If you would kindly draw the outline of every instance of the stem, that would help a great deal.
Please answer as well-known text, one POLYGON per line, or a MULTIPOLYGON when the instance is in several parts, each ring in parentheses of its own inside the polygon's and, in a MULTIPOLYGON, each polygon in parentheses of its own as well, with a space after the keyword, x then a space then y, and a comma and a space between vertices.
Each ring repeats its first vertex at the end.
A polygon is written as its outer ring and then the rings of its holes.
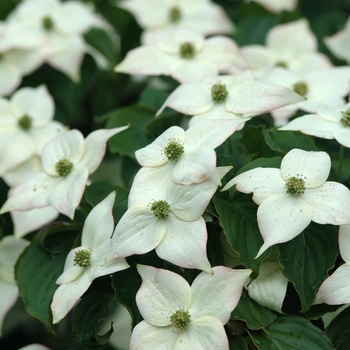
POLYGON ((339 154, 339 158, 337 174, 337 180, 339 183, 340 179, 342 166, 344 154, 345 148, 343 145, 341 145, 339 154))

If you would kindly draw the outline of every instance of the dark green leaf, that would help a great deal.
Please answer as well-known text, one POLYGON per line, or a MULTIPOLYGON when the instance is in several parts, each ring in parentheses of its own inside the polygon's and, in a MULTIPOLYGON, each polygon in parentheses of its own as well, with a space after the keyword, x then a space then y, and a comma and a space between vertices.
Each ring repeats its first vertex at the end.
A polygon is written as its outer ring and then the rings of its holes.
POLYGON ((160 109, 166 99, 169 95, 169 94, 165 92, 158 89, 152 88, 146 88, 141 94, 139 102, 141 106, 142 105, 149 107, 153 109, 155 113, 160 109))
POLYGON ((350 330, 349 326, 350 320, 350 308, 348 307, 344 310, 333 319, 329 325, 325 330, 326 333, 334 345, 336 347, 337 347, 344 342, 345 345, 345 343, 349 344, 350 342, 350 330))
POLYGON ((229 342, 230 350, 248 350, 248 346, 244 339, 243 338, 239 336, 235 336, 235 337, 230 339, 229 342))
POLYGON ((302 310, 307 311, 310 307, 314 299, 316 291, 328 275, 328 271, 334 266, 336 258, 339 253, 338 246, 338 240, 337 227, 330 225, 319 225, 312 222, 303 232, 292 240, 284 244, 280 244, 278 248, 280 252, 279 260, 283 268, 283 274, 288 280, 292 282, 300 297, 302 310))

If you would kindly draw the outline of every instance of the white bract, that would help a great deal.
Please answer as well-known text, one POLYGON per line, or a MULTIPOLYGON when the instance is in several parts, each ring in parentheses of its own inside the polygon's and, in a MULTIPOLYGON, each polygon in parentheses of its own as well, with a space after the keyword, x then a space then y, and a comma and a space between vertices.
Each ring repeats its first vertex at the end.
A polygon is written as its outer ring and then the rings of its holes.
POLYGON ((186 131, 177 126, 170 127, 151 144, 135 152, 136 159, 142 166, 149 167, 158 167, 165 164, 172 169, 171 179, 176 183, 187 185, 195 183, 200 183, 210 179, 214 181, 218 184, 222 184, 216 169, 216 154, 214 149, 220 145, 240 127, 242 120, 203 120, 190 127, 186 131))
POLYGON ((337 109, 321 105, 317 110, 317 114, 311 114, 300 117, 293 120, 278 130, 298 130, 305 134, 311 135, 326 139, 334 139, 344 146, 350 148, 350 102, 342 108, 337 108, 337 109))
POLYGON ((51 306, 54 324, 60 322, 72 308, 89 287, 93 280, 101 276, 108 275, 125 269, 129 267, 125 259, 115 259, 107 264, 103 265, 104 259, 110 244, 110 239, 114 226, 112 211, 115 199, 115 192, 113 192, 92 209, 85 221, 81 241, 82 245, 71 250, 66 259, 63 272, 56 282, 59 286, 54 294, 51 306))
POLYGON ((89 175, 93 173, 99 166, 105 153, 106 144, 108 139, 114 135, 128 128, 128 126, 118 128, 95 130, 84 139, 83 135, 77 130, 72 130, 60 133, 44 147, 42 154, 42 171, 32 177, 23 184, 13 189, 10 196, 1 209, 0 213, 16 210, 30 210, 36 208, 41 208, 49 206, 53 207, 63 214, 73 219, 75 210, 79 204, 83 195, 89 175))
POLYGON ((118 2, 118 6, 132 13, 141 27, 145 29, 142 37, 151 36, 152 30, 159 28, 180 27, 186 27, 199 32, 205 35, 222 34, 233 32, 234 27, 222 8, 209 0, 197 0, 193 1, 183 0, 127 0, 118 2))
POLYGON ((303 97, 285 87, 268 84, 256 81, 250 71, 246 71, 237 75, 217 76, 213 77, 207 76, 202 79, 200 83, 189 83, 183 84, 178 87, 172 92, 158 112, 158 116, 167 106, 181 113, 196 116, 190 120, 192 126, 196 121, 204 119, 240 119, 243 125, 248 119, 242 115, 260 114, 288 104, 304 101, 303 97))
POLYGON ((283 158, 280 169, 272 168, 256 168, 240 174, 227 183, 223 190, 227 190, 235 184, 237 190, 246 193, 253 193, 253 201, 259 205, 257 213, 258 223, 264 242, 257 255, 259 256, 274 244, 287 242, 299 234, 313 221, 319 224, 331 224, 335 225, 350 224, 350 213, 348 209, 350 205, 350 193, 347 187, 336 182, 326 181, 330 171, 331 165, 330 157, 324 152, 309 152, 298 149, 293 149, 283 158))
POLYGON ((1 337, 2 324, 5 316, 9 310, 13 305, 17 299, 18 295, 18 288, 15 280, 14 273, 14 267, 18 258, 29 242, 21 239, 16 239, 12 236, 5 236, 0 242, 0 293, 1 297, 0 310, 0 335, 1 337))
POLYGON ((62 124, 53 120, 54 112, 54 102, 46 87, 42 85, 36 88, 25 87, 15 92, 10 100, 0 97, 0 177, 29 159, 35 155, 40 156, 43 148, 47 142, 54 138, 57 134, 65 129, 62 124))
POLYGON ((228 340, 223 326, 228 322, 232 311, 238 303, 245 283, 251 273, 250 269, 235 270, 221 266, 213 267, 213 275, 203 272, 198 275, 190 286, 185 279, 173 272, 155 268, 150 266, 138 265, 138 270, 142 278, 142 284, 136 296, 136 303, 144 320, 134 328, 131 339, 130 350, 169 349, 178 349, 229 350, 228 340))
POLYGON ((237 45, 232 39, 221 36, 216 36, 206 39, 201 33, 185 28, 181 28, 174 30, 158 30, 154 32, 154 37, 152 44, 141 46, 128 52, 124 60, 115 67, 115 71, 135 75, 168 75, 182 83, 189 82, 198 82, 206 75, 215 75, 228 69, 235 71, 241 71, 245 64, 237 45))
MULTIPOLYGON (((261 5, 267 9, 272 12, 277 13, 284 11, 291 11, 295 9, 297 4, 297 0, 252 0, 255 2, 261 5)), ((251 0, 245 0, 248 1, 253 1, 251 0)))
POLYGON ((350 65, 350 53, 348 49, 349 44, 350 40, 350 16, 345 24, 345 28, 332 36, 324 39, 324 41, 327 46, 332 53, 339 58, 343 59, 349 63, 350 65))
POLYGON ((345 263, 339 267, 323 282, 318 291, 315 298, 313 304, 317 304, 324 303, 331 305, 335 305, 348 304, 350 303, 350 225, 341 225, 339 228, 339 244, 340 254, 345 263))

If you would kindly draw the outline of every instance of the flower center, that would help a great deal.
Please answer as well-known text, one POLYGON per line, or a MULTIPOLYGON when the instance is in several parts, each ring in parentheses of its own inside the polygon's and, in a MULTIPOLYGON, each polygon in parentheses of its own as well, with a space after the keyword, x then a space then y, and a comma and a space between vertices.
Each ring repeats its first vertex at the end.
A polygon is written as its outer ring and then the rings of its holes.
POLYGON ((19 119, 18 122, 19 127, 23 130, 27 130, 31 129, 32 125, 32 121, 31 117, 25 115, 19 119))
POLYGON ((163 200, 159 200, 152 203, 151 209, 153 212, 154 216, 158 218, 159 219, 166 218, 169 214, 170 210, 170 206, 167 202, 163 200))
POLYGON ((180 56, 183 58, 189 59, 194 57, 195 55, 195 48, 193 44, 189 42, 184 42, 180 47, 180 56))
POLYGON ((342 115, 341 119, 341 123, 346 127, 350 127, 350 107, 348 108, 347 109, 342 111, 341 114, 342 115))
POLYGON ((181 309, 177 311, 172 315, 171 314, 170 320, 172 323, 173 327, 177 328, 175 329, 181 332, 184 331, 190 322, 191 321, 191 317, 188 311, 186 311, 182 309, 181 309))
POLYGON ((71 171, 73 168, 73 163, 68 160, 69 159, 64 158, 57 162, 55 168, 58 175, 63 177, 68 175, 71 171))
POLYGON ((213 101, 216 102, 220 103, 225 101, 228 95, 228 92, 225 84, 217 83, 213 85, 211 89, 211 96, 213 101))
POLYGON ((164 150, 165 154, 169 160, 170 161, 176 161, 184 152, 184 146, 174 139, 170 139, 168 145, 169 146, 166 146, 164 150))
POLYGON ((51 31, 53 29, 54 25, 54 24, 51 18, 47 16, 43 18, 42 23, 43 26, 46 31, 51 31))
POLYGON ((286 187, 286 192, 295 196, 299 196, 299 195, 304 193, 306 188, 305 185, 305 181, 303 178, 294 176, 292 177, 291 177, 287 180, 285 185, 286 187))
POLYGON ((304 97, 305 97, 308 92, 308 88, 306 84, 307 83, 300 81, 302 82, 296 82, 293 86, 293 88, 294 92, 295 92, 304 97))
POLYGON ((275 63, 275 67, 289 68, 288 67, 288 66, 286 62, 284 61, 278 61, 275 63))
POLYGON ((179 21, 181 17, 181 13, 179 8, 175 6, 171 8, 169 14, 169 18, 171 22, 177 22, 179 21))
POLYGON ((81 267, 85 267, 89 266, 89 264, 91 253, 91 249, 84 249, 77 251, 75 254, 74 260, 74 264, 75 266, 77 265, 81 267))

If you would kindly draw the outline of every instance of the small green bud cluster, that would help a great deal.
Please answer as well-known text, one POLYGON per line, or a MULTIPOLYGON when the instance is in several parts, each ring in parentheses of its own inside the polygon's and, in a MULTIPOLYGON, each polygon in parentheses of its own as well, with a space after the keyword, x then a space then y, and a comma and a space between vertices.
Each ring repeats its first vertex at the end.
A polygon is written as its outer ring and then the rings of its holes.
POLYGON ((51 18, 49 17, 44 17, 42 21, 42 24, 45 30, 47 31, 51 31, 53 29, 54 25, 54 24, 51 18))
POLYGON ((180 47, 180 56, 183 58, 190 59, 194 57, 195 55, 195 48, 193 44, 189 42, 184 42, 180 47))
POLYGON ((350 107, 346 109, 341 112, 342 117, 341 118, 341 122, 345 127, 349 127, 350 125, 350 107))
POLYGON ((165 147, 164 152, 167 157, 169 161, 176 161, 184 152, 184 146, 174 139, 170 139, 168 145, 165 147))
POLYGON ((91 249, 84 249, 77 251, 75 254, 74 260, 74 264, 75 266, 77 265, 81 267, 85 267, 89 266, 89 264, 91 253, 91 249))
POLYGON ((213 101, 216 102, 220 103, 225 101, 228 95, 228 92, 225 84, 219 83, 217 83, 213 85, 211 91, 211 96, 213 101))
POLYGON ((296 82, 293 86, 293 88, 294 92, 295 92, 304 97, 305 97, 308 92, 308 87, 306 83, 301 81, 300 82, 296 82))
POLYGON ((275 63, 275 67, 289 68, 288 67, 288 66, 286 62, 284 61, 278 61, 275 63))
POLYGON ((32 118, 27 115, 24 115, 18 120, 18 124, 21 129, 26 131, 31 129, 32 125, 32 118))
POLYGON ((292 176, 294 177, 290 177, 286 182, 286 192, 295 196, 299 196, 299 195, 304 193, 306 188, 305 185, 305 180, 300 177, 298 177, 292 176))
POLYGON ((179 21, 181 17, 181 12, 179 8, 175 6, 171 8, 169 13, 169 17, 170 21, 174 23, 179 21))
POLYGON ((73 163, 68 160, 69 159, 64 158, 57 162, 55 168, 58 175, 63 177, 66 176, 72 171, 73 167, 73 163))
POLYGON ((181 332, 184 331, 190 322, 191 321, 191 317, 188 311, 186 311, 182 309, 181 309, 177 311, 172 315, 171 314, 170 320, 173 326, 177 330, 181 332))
POLYGON ((160 200, 152 203, 151 209, 153 212, 154 216, 158 218, 159 219, 165 218, 169 215, 170 209, 170 205, 164 200, 160 200))

